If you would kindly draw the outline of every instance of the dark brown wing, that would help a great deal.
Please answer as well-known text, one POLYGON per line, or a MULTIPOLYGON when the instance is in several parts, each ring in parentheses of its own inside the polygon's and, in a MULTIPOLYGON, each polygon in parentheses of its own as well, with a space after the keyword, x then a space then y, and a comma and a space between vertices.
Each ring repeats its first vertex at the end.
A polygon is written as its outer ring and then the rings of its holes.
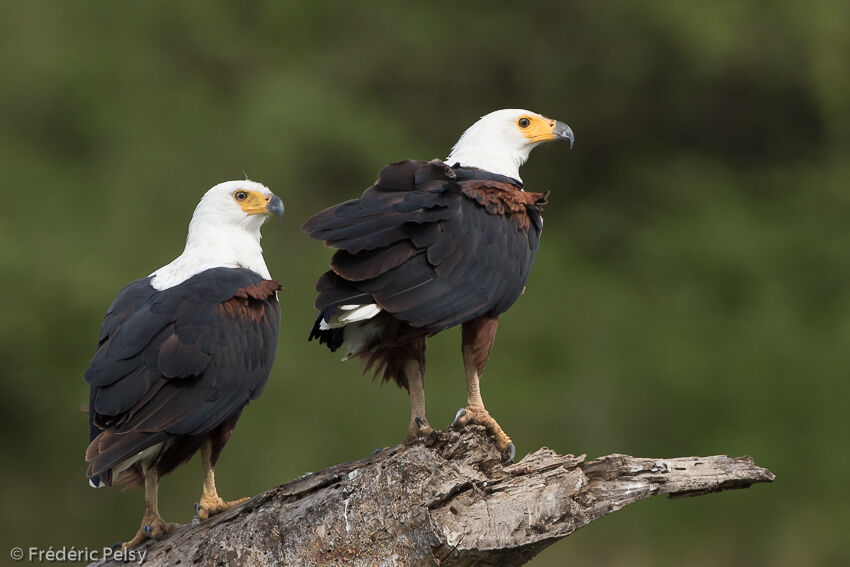
MULTIPOLYGON (((399 320, 434 333, 484 314, 497 315, 508 309, 522 292, 537 250, 542 223, 540 216, 543 200, 541 195, 522 192, 515 180, 472 169, 453 169, 439 162, 404 161, 385 167, 375 185, 366 190, 360 199, 347 202, 319 213, 307 221, 301 230, 337 249, 331 262, 332 270, 319 279, 316 306, 320 311, 320 319, 328 320, 340 305, 375 303, 399 320)), ((319 336, 317 326, 311 336, 319 336)))
POLYGON ((242 409, 250 400, 259 396, 268 377, 275 353, 281 315, 275 292, 280 285, 246 269, 216 268, 201 273, 172 288, 158 291, 151 287, 148 278, 130 284, 116 299, 105 317, 97 351, 84 377, 90 385, 90 421, 89 476, 93 477, 171 435, 197 435, 209 432, 242 409))

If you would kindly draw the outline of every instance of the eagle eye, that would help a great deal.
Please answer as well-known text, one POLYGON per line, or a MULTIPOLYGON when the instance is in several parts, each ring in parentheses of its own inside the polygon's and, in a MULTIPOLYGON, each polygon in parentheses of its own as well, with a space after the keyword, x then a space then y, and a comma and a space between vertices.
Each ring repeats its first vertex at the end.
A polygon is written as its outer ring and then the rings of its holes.
POLYGON ((239 190, 234 193, 234 198, 238 201, 244 201, 248 196, 247 192, 246 192, 242 190, 239 190))
POLYGON ((526 117, 521 117, 517 122, 518 126, 523 129, 528 128, 530 124, 530 120, 526 117))

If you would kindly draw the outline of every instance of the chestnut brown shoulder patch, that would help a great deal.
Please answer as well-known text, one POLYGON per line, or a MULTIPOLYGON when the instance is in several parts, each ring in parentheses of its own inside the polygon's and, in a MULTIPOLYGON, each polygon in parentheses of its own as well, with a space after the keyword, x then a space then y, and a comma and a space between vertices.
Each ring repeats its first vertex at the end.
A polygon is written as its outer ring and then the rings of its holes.
POLYGON ((254 285, 239 289, 234 293, 234 297, 260 299, 264 299, 269 297, 274 293, 282 289, 282 287, 278 281, 273 279, 271 280, 263 280, 254 285))
POLYGON ((274 293, 283 288, 277 280, 263 280, 256 284, 237 290, 231 298, 221 303, 219 307, 220 313, 256 322, 262 319, 268 304, 266 300, 273 297, 274 293))
POLYGON ((546 203, 550 192, 540 193, 524 192, 512 184, 488 180, 471 180, 460 184, 465 195, 476 201, 486 209, 489 214, 505 216, 514 219, 517 223, 519 228, 527 231, 530 224, 530 219, 528 215, 528 208, 532 208, 541 213, 546 203))

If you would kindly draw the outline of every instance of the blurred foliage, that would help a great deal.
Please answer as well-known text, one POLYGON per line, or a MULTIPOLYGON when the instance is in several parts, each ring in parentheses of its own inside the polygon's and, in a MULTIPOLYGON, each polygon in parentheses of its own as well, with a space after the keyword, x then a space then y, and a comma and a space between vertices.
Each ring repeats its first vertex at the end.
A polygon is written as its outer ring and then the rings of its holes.
MULTIPOLYGON (((480 115, 501 107, 525 107, 570 123, 578 137, 574 151, 556 144, 537 149, 522 173, 530 190, 552 189, 541 250, 526 293, 505 316, 483 384, 486 403, 524 453, 542 446, 595 456, 616 451, 643 456, 749 454, 778 475, 772 486, 672 503, 658 499, 633 506, 554 545, 531 564, 540 566, 579 563, 621 565, 835 565, 849 562, 847 501, 850 304, 850 5, 845 1, 640 2, 418 3, 232 2, 56 2, 5 1, 0 8, 0 280, 3 289, 0 321, 1 557, 13 545, 98 547, 131 536, 142 514, 142 493, 89 489, 84 478, 87 388, 82 380, 105 310, 120 287, 166 263, 180 252, 190 214, 203 191, 219 181, 247 176, 267 184, 286 201, 287 217, 265 227, 265 254, 272 273, 282 281, 284 321, 276 366, 263 396, 247 409, 220 463, 218 479, 224 497, 251 495, 300 475, 400 441, 407 425, 407 395, 393 386, 370 384, 357 367, 304 340, 314 317, 312 283, 326 267, 330 252, 297 231, 311 213, 362 192, 387 161, 444 156, 461 132, 480 115)), ((465 400, 458 331, 452 330, 429 341, 428 403, 431 424, 443 426, 465 400)), ((197 459, 162 482, 161 509, 168 520, 188 521, 202 484, 197 459)))

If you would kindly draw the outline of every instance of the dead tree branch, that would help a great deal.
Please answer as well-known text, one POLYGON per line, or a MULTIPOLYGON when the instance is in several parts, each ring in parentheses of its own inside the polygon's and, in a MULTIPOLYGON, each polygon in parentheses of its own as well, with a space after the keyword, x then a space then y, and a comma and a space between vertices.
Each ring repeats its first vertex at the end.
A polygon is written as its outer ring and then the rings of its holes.
POLYGON ((544 447, 510 466, 501 466, 499 453, 481 427, 474 426, 462 431, 436 431, 412 445, 393 447, 362 460, 341 464, 307 475, 259 495, 240 506, 198 525, 180 528, 158 542, 151 542, 145 563, 147 567, 183 565, 411 566, 522 565, 546 547, 593 521, 638 500, 660 494, 692 496, 772 481, 774 474, 753 464, 752 458, 722 456, 651 459, 615 454, 588 461, 582 456, 560 455, 544 447))

